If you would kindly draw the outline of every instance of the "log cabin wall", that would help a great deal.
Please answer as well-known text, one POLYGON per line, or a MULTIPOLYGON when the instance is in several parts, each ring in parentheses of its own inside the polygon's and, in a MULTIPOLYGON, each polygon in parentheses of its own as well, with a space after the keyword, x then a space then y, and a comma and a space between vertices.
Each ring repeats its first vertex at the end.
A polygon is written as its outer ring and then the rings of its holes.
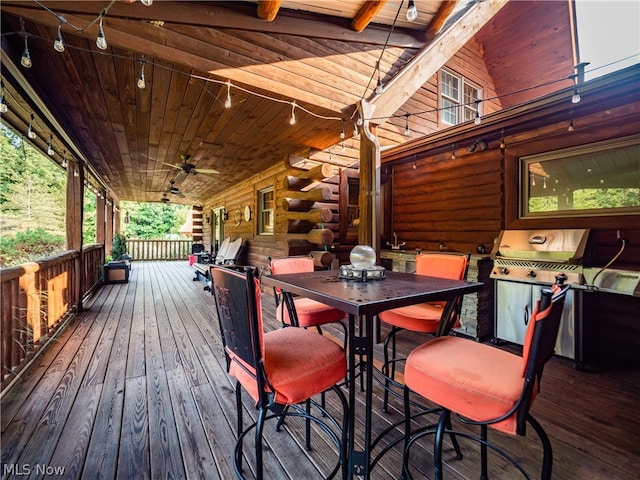
MULTIPOLYGON (((268 257, 275 258, 290 255, 305 255, 315 251, 326 251, 331 252, 339 248, 339 240, 338 190, 339 176, 336 168, 329 168, 332 177, 308 180, 308 171, 290 167, 283 162, 261 173, 214 197, 204 207, 205 213, 224 207, 229 215, 224 225, 224 236, 234 239, 242 236, 244 248, 240 262, 260 268, 268 266, 268 257), (258 234, 258 192, 274 186, 275 210, 274 234, 258 234), (321 198, 308 201, 287 197, 286 192, 295 192, 304 188, 316 190, 321 198), (250 220, 246 221, 243 214, 247 205, 252 212, 250 220), (311 219, 321 215, 323 221, 305 220, 305 216, 311 219), (326 247, 320 243, 310 243, 307 239, 326 243, 326 247)), ((204 245, 211 245, 213 223, 204 225, 204 245)), ((314 256, 326 264, 328 260, 326 255, 314 256)))
MULTIPOLYGON (((578 104, 570 103, 571 90, 546 97, 530 104, 494 115, 495 120, 484 117, 481 126, 463 125, 383 153, 382 164, 393 175, 392 206, 393 229, 407 249, 437 250, 442 241, 449 251, 476 252, 476 245, 483 244, 490 249, 497 234, 504 229, 546 229, 589 228, 591 233, 584 265, 600 267, 611 261, 621 247, 616 236, 618 229, 630 242, 612 267, 640 270, 640 214, 614 215, 568 216, 561 218, 520 218, 518 214, 520 157, 637 135, 640 130, 640 68, 636 66, 604 78, 595 80, 581 87, 582 101, 578 104), (467 148, 479 139, 485 140, 487 148, 480 152, 469 152, 467 148), (574 131, 567 129, 572 119, 574 131)), ((637 351, 640 346, 640 326, 637 321, 640 308, 640 298, 624 295, 599 294, 588 296, 584 309, 590 323, 594 326, 598 354, 627 361, 633 359, 637 363, 637 351)))

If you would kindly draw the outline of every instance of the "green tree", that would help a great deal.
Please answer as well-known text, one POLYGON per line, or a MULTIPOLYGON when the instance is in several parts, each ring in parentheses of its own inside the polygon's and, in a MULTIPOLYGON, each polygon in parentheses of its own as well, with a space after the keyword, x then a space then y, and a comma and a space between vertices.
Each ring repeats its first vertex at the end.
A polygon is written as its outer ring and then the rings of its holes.
MULTIPOLYGON (((145 203, 121 202, 121 211, 128 212, 129 218, 129 224, 124 226, 124 229, 130 238, 147 239, 162 239, 172 235, 178 235, 180 226, 185 222, 187 213, 190 207, 179 205, 171 205, 155 203, 145 203)), ((126 214, 121 216, 123 219, 126 214)))

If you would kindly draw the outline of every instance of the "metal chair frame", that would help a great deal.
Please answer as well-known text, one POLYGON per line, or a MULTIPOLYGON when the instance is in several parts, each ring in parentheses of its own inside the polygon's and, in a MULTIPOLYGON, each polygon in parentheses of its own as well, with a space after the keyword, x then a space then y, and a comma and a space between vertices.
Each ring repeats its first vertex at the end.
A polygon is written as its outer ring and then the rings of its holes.
POLYGON ((298 405, 284 405, 275 401, 263 363, 260 340, 258 309, 255 291, 256 285, 256 271, 255 267, 229 266, 218 266, 212 268, 215 289, 214 296, 228 371, 233 360, 228 351, 233 351, 246 365, 235 362, 255 379, 259 398, 255 405, 258 411, 257 420, 244 428, 242 393, 243 387, 238 379, 235 386, 237 417, 237 438, 234 450, 234 467, 237 477, 243 479, 243 440, 248 433, 255 429, 255 474, 257 479, 263 479, 263 469, 262 434, 265 421, 274 418, 278 418, 278 430, 285 417, 301 417, 306 419, 305 447, 310 450, 310 425, 313 421, 321 430, 325 432, 338 449, 339 455, 335 467, 326 478, 334 478, 342 466, 343 478, 347 475, 346 458, 349 407, 346 397, 337 385, 331 387, 342 404, 343 413, 341 424, 314 400, 307 399, 304 408, 298 405), (311 405, 318 408, 323 419, 311 414, 311 405), (339 430, 338 435, 331 427, 329 423, 339 430))
MULTIPOLYGON (((427 435, 434 434, 434 476, 436 480, 442 480, 443 473, 442 462, 442 450, 444 435, 449 434, 453 438, 459 436, 479 442, 481 446, 481 480, 488 480, 488 448, 501 455, 519 470, 527 480, 532 479, 515 458, 503 449, 488 440, 488 426, 495 424, 516 415, 516 435, 525 436, 527 423, 533 428, 541 443, 543 450, 541 473, 541 480, 550 480, 551 476, 553 455, 550 440, 540 423, 529 412, 535 388, 540 389, 540 383, 545 365, 553 355, 555 345, 568 285, 558 285, 551 289, 543 289, 538 311, 543 313, 551 304, 551 310, 547 317, 536 321, 530 347, 530 351, 524 375, 522 392, 517 403, 507 412, 499 417, 482 421, 475 421, 456 414, 459 423, 480 426, 480 436, 453 429, 451 425, 451 410, 439 406, 440 416, 437 425, 430 425, 411 431, 411 417, 410 412, 409 388, 404 386, 405 432, 405 448, 402 478, 406 480, 412 479, 409 469, 409 458, 411 448, 417 440, 427 435)), ((463 459, 460 452, 457 459, 463 459)))

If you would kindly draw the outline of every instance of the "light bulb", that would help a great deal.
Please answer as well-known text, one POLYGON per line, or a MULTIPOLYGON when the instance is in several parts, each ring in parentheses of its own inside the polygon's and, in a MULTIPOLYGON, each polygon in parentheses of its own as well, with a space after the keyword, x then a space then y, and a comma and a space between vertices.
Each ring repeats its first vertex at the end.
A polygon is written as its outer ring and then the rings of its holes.
POLYGON ((60 53, 64 52, 65 48, 61 33, 61 25, 62 27, 61 23, 58 27, 57 37, 55 41, 54 42, 54 49, 60 53))
POLYGON ((578 89, 576 88, 572 96, 571 101, 574 105, 575 104, 579 103, 581 99, 580 94, 578 89))
POLYGON ((409 126, 409 122, 408 121, 409 115, 406 115, 405 128, 404 134, 405 136, 409 136, 411 133, 409 126))
POLYGON ((103 28, 103 24, 102 15, 100 18, 99 25, 98 34, 96 42, 96 46, 100 49, 102 50, 106 50, 107 48, 107 44, 103 28))
POLYGON ((378 81, 378 83, 376 87, 376 94, 381 94, 383 90, 383 86, 384 86, 382 81, 378 81))
POLYGON ((37 136, 34 130, 33 129, 33 124, 34 118, 33 114, 31 114, 29 126, 28 125, 27 137, 30 139, 36 139, 37 136))
POLYGON ((79 172, 77 168, 75 168, 73 173, 74 177, 79 177, 79 172))
POLYGON ((32 64, 32 63, 29 50, 28 48, 27 37, 25 34, 25 46, 23 54, 21 58, 21 65, 26 68, 31 68, 32 64))
POLYGON ((4 92, 3 92, 0 97, 0 113, 5 113, 8 111, 8 107, 4 99, 4 92))
POLYGON ((140 76, 137 82, 137 87, 140 89, 145 89, 146 85, 145 81, 144 70, 145 62, 141 60, 141 69, 140 76))
POLYGON ((574 124, 572 118, 569 123, 568 130, 567 128, 568 132, 573 132, 574 130, 574 124))
POLYGON ((230 88, 231 84, 230 81, 227 81, 227 94, 224 105, 226 109, 230 108, 232 106, 232 102, 230 94, 230 88))
POLYGON ((63 156, 61 166, 62 168, 66 168, 67 166, 66 154, 66 150, 63 150, 63 156))
POLYGON ((407 12, 406 13, 406 17, 408 21, 412 22, 416 20, 418 15, 417 7, 416 6, 414 0, 409 0, 407 12))
POLYGON ((479 114, 477 113, 476 112, 476 116, 474 120, 475 125, 480 125, 481 121, 481 118, 479 114))
POLYGON ((51 135, 47 150, 47 154, 50 156, 54 156, 55 152, 52 146, 53 136, 51 135))
POLYGON ((152 5, 153 4, 153 0, 140 0, 143 5, 148 7, 152 5))
POLYGON ((341 129, 340 135, 340 139, 343 140, 345 139, 346 135, 344 129, 344 124, 341 129))
POLYGON ((290 125, 294 125, 296 124, 295 109, 296 104, 294 100, 292 104, 291 116, 289 122, 290 125))

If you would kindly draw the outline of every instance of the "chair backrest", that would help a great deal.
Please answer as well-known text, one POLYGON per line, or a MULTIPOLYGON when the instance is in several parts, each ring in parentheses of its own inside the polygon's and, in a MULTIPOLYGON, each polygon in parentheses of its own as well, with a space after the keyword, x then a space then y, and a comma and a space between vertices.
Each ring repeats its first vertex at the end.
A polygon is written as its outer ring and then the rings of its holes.
POLYGON ((452 254, 445 254, 435 253, 433 254, 421 254, 416 256, 416 274, 458 280, 465 280, 468 267, 468 255, 452 254))
MULTIPOLYGON (((416 274, 456 280, 466 280, 469 264, 470 254, 432 253, 428 254, 420 254, 416 256, 416 274)), ((458 321, 459 316, 462 304, 462 296, 459 296, 449 301, 435 302, 427 302, 433 305, 439 305, 444 309, 435 335, 440 336, 448 335, 458 321)))
MULTIPOLYGON (((308 256, 292 256, 275 259, 270 259, 270 266, 271 274, 275 275, 282 274, 312 272, 314 271, 314 261, 312 257, 308 256)), ((281 293, 281 289, 274 288, 274 291, 277 295, 281 293)))
POLYGON ((243 240, 242 237, 238 237, 237 239, 229 243, 228 247, 224 255, 224 258, 222 263, 227 264, 234 264, 238 261, 242 248, 242 244, 243 240))
POLYGON ((226 237, 223 241, 218 250, 216 254, 215 260, 215 264, 223 264, 225 256, 229 247, 230 242, 230 238, 226 237))
POLYGON ((566 296, 570 285, 554 285, 541 291, 541 297, 537 302, 528 325, 523 346, 523 366, 524 386, 521 398, 522 403, 517 414, 517 433, 524 436, 526 419, 529 409, 539 385, 544 367, 554 354, 555 346, 563 311, 566 296))
POLYGON ((226 356, 228 371, 232 361, 256 379, 258 392, 264 392, 264 383, 261 371, 261 361, 264 347, 263 342, 263 329, 259 295, 260 289, 255 267, 245 267, 233 269, 220 266, 212 268, 214 292, 221 334, 226 356))

